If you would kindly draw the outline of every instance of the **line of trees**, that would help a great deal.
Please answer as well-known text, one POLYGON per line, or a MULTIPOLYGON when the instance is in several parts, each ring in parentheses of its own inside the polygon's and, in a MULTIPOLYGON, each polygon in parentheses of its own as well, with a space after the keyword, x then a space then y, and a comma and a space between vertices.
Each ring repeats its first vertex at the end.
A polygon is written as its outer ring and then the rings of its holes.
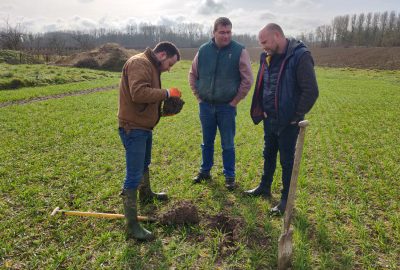
MULTIPOLYGON (((179 48, 194 48, 199 46, 210 39, 212 31, 211 27, 207 29, 202 25, 195 23, 182 23, 174 26, 154 25, 146 23, 127 25, 124 30, 107 29, 103 28, 86 31, 64 31, 41 33, 27 33, 19 24, 12 26, 6 21, 4 28, 0 28, 0 49, 22 50, 26 50, 34 52, 44 52, 61 55, 77 51, 88 50, 103 44, 111 42, 117 43, 126 48, 132 48, 139 49, 153 46, 163 40, 168 40, 174 42, 179 48)), ((245 34, 241 35, 235 35, 234 39, 248 46, 256 46, 258 43, 256 36, 252 35, 245 34)))
MULTIPOLYGON (((211 38, 212 29, 197 23, 183 23, 171 26, 159 25, 153 25, 148 23, 134 24, 127 25, 124 30, 107 29, 103 28, 86 31, 64 31, 40 33, 28 33, 21 24, 11 25, 6 19, 0 28, 0 49, 26 50, 36 54, 52 54, 63 55, 84 50, 89 50, 102 44, 112 42, 117 43, 126 48, 140 49, 153 46, 160 41, 167 40, 174 42, 180 48, 196 48, 211 38)), ((376 46, 381 47, 400 46, 400 13, 386 11, 382 13, 374 12, 340 16, 335 17, 329 25, 320 25, 313 31, 297 36, 310 46, 316 47, 351 46, 376 46)), ((234 39, 244 44, 248 47, 255 47, 259 45, 255 35, 244 34, 234 36, 234 39)))
POLYGON ((308 44, 315 47, 354 46, 364 46, 381 47, 400 46, 400 13, 386 11, 381 13, 378 12, 372 13, 373 12, 357 14, 340 16, 335 17, 330 25, 322 25, 317 27, 314 32, 303 33, 298 37, 308 44))

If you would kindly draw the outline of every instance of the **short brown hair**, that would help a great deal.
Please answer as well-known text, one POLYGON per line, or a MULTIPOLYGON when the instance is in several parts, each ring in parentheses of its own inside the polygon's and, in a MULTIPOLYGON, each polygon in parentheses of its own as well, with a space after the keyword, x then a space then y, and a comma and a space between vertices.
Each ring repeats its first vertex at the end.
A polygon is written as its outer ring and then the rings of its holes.
POLYGON ((171 42, 166 41, 162 41, 155 46, 153 50, 154 53, 165 52, 168 58, 172 57, 175 55, 177 55, 177 59, 179 62, 180 58, 180 53, 176 45, 171 42))
POLYGON ((214 30, 213 30, 215 33, 219 25, 226 26, 231 26, 232 28, 232 24, 231 22, 228 18, 224 17, 219 17, 214 23, 214 30))

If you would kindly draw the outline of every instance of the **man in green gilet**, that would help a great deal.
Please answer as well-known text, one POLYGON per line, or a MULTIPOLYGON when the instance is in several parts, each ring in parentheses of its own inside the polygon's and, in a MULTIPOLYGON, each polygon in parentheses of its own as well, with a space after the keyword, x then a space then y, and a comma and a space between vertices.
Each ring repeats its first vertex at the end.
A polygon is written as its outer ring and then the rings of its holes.
POLYGON ((200 116, 203 137, 202 150, 202 161, 200 170, 196 177, 193 179, 194 183, 199 183, 204 180, 206 181, 211 179, 210 172, 213 166, 214 144, 217 130, 218 128, 221 138, 222 153, 225 181, 225 186, 230 190, 234 189, 235 185, 235 148, 234 144, 235 128, 236 106, 248 93, 253 81, 253 77, 251 67, 249 55, 244 46, 232 40, 232 23, 228 18, 220 17, 214 22, 213 38, 208 42, 201 46, 193 61, 189 76, 189 82, 193 92, 199 102, 200 116))

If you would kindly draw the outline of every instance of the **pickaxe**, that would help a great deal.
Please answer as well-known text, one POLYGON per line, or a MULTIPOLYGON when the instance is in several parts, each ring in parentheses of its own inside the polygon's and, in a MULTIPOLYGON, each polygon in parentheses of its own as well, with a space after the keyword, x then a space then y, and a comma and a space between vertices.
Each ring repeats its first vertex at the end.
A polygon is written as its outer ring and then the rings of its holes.
MULTIPOLYGON (((126 217, 122 214, 103 213, 95 212, 90 212, 74 211, 62 210, 61 211, 59 207, 57 207, 52 211, 51 216, 57 215, 55 214, 60 213, 63 215, 72 216, 93 217, 101 218, 116 219, 122 219, 126 217)), ((157 220, 154 218, 143 216, 137 216, 138 221, 146 221, 153 222, 157 220)))

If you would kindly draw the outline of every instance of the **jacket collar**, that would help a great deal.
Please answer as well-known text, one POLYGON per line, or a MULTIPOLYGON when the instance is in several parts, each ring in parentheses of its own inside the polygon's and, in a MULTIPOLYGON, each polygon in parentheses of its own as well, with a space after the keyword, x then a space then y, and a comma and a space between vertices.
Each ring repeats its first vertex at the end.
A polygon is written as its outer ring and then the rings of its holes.
POLYGON ((286 50, 286 56, 289 56, 293 54, 295 50, 301 47, 305 47, 304 43, 299 40, 293 39, 295 38, 293 38, 287 39, 288 42, 286 50))
POLYGON ((215 42, 215 38, 213 37, 210 41, 210 42, 216 49, 221 50, 229 48, 232 44, 232 39, 228 45, 221 48, 218 47, 215 42))
MULTIPOLYGON (((297 48, 305 47, 304 43, 300 41, 293 38, 287 39, 288 42, 287 43, 285 53, 285 58, 286 58, 292 55, 297 48)), ((261 63, 265 62, 265 59, 267 55, 267 53, 263 51, 261 54, 260 60, 260 64, 261 63)))
POLYGON ((152 64, 153 64, 158 70, 161 65, 161 63, 157 58, 155 54, 152 50, 153 49, 147 48, 146 49, 144 52, 145 55, 152 64))

